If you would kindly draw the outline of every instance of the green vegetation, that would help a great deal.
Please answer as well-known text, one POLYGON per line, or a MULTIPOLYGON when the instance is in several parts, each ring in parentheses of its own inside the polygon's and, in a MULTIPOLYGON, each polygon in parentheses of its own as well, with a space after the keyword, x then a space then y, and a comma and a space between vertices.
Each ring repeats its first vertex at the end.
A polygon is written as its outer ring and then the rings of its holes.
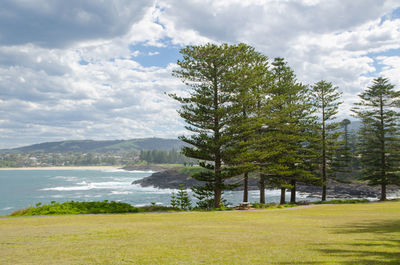
POLYGON ((109 202, 106 200, 102 202, 78 202, 72 201, 70 202, 58 203, 54 201, 50 204, 41 205, 41 203, 36 204, 36 207, 31 206, 31 207, 25 209, 14 211, 10 216, 28 216, 51 215, 63 215, 86 214, 94 214, 117 213, 132 213, 143 212, 166 211, 175 211, 180 210, 175 207, 171 207, 154 205, 142 207, 138 208, 126 203, 111 201, 109 202))
POLYGON ((190 175, 198 174, 199 173, 205 171, 205 169, 201 167, 197 166, 191 167, 193 166, 183 166, 185 167, 180 167, 178 170, 179 173, 182 173, 190 175))
POLYGON ((399 123, 400 113, 399 109, 400 105, 400 91, 394 91, 394 85, 390 84, 387 78, 379 78, 373 79, 373 85, 369 87, 359 95, 360 99, 353 111, 357 117, 361 119, 362 125, 359 135, 359 152, 361 156, 362 172, 362 179, 367 181, 372 185, 381 185, 381 200, 386 200, 386 187, 391 184, 400 185, 400 176, 399 172, 400 162, 400 145, 399 141, 400 131, 400 125, 399 123))
POLYGON ((386 200, 386 186, 390 184, 400 185, 400 136, 399 116, 400 92, 393 91, 394 87, 386 78, 373 79, 375 84, 359 95, 361 100, 356 106, 353 111, 363 124, 359 138, 353 141, 348 130, 349 120, 345 119, 342 124, 344 128, 344 144, 340 138, 341 132, 336 118, 341 102, 341 94, 333 84, 323 80, 310 87, 297 81, 296 75, 283 58, 274 58, 271 64, 266 56, 258 52, 252 47, 242 43, 235 45, 224 44, 218 45, 209 43, 205 45, 188 46, 180 51, 184 58, 176 63, 180 68, 174 71, 173 75, 181 79, 188 89, 187 97, 181 97, 174 94, 169 95, 181 104, 178 114, 185 120, 190 135, 179 138, 188 145, 183 148, 183 155, 198 160, 205 171, 196 173, 191 176, 204 183, 193 190, 208 201, 212 191, 213 207, 217 208, 221 202, 223 190, 234 188, 227 180, 242 174, 244 188, 243 201, 248 202, 248 178, 250 173, 259 173, 260 203, 265 204, 265 184, 281 189, 281 204, 285 204, 285 193, 288 188, 291 192, 290 203, 296 203, 296 186, 298 182, 322 186, 322 201, 326 201, 326 186, 328 179, 332 179, 336 176, 347 176, 343 179, 356 178, 359 171, 354 162, 359 159, 362 163, 361 178, 368 181, 372 185, 382 185, 381 200, 386 200), (342 171, 356 170, 343 175, 336 173, 342 171), (356 141, 359 149, 350 148, 356 141))
POLYGON ((399 247, 400 229, 400 202, 379 202, 364 204, 318 205, 305 208, 247 211, 211 212, 182 212, 163 214, 158 213, 146 214, 57 216, 36 218, 0 218, 0 264, 182 264, 362 264, 397 264, 400 259, 399 247))
POLYGON ((185 164, 192 165, 197 164, 197 160, 191 159, 185 156, 179 151, 173 149, 169 151, 157 150, 141 150, 140 152, 139 159, 148 163, 165 164, 182 164, 187 165, 185 164))
POLYGON ((183 185, 180 185, 179 189, 176 195, 174 194, 176 193, 172 192, 171 197, 171 206, 175 208, 178 208, 182 210, 191 210, 192 208, 191 201, 187 191, 186 190, 183 185))
POLYGON ((196 187, 199 192, 213 191, 214 195, 213 204, 215 208, 219 207, 222 197, 222 190, 229 188, 224 185, 224 180, 232 176, 226 169, 223 163, 230 152, 225 147, 232 140, 226 128, 229 124, 230 118, 236 107, 231 104, 232 100, 233 86, 240 74, 240 61, 241 56, 253 48, 243 44, 235 45, 218 45, 210 44, 195 46, 189 46, 180 50, 183 60, 177 62, 180 68, 174 71, 174 75, 182 80, 190 88, 190 95, 186 97, 180 97, 176 95, 169 95, 183 105, 177 113, 189 124, 185 127, 193 134, 189 136, 180 136, 181 140, 189 145, 182 149, 184 155, 202 161, 200 165, 208 170, 193 176, 193 178, 205 182, 204 186, 196 187))
POLYGON ((314 106, 316 109, 319 116, 317 124, 317 133, 319 138, 315 147, 319 151, 317 157, 322 185, 322 201, 326 201, 327 192, 326 185, 328 178, 333 178, 334 173, 332 169, 332 164, 338 158, 334 157, 339 146, 339 142, 338 139, 340 135, 340 131, 338 131, 340 123, 335 122, 337 112, 339 107, 342 102, 340 102, 341 95, 337 90, 338 88, 333 86, 332 83, 324 81, 318 81, 312 88, 313 94, 312 94, 314 106))
POLYGON ((305 183, 312 183, 317 181, 317 177, 313 171, 315 162, 316 152, 312 145, 315 140, 315 118, 310 95, 310 91, 307 86, 297 81, 294 72, 287 64, 283 58, 275 58, 272 63, 273 66, 271 72, 273 79, 266 92, 266 102, 262 112, 262 118, 258 120, 257 130, 260 135, 254 149, 257 149, 256 157, 255 161, 260 165, 261 172, 267 177, 268 182, 281 189, 281 204, 285 204, 285 190, 290 188, 291 192, 290 203, 296 203, 296 185, 298 181, 305 183))

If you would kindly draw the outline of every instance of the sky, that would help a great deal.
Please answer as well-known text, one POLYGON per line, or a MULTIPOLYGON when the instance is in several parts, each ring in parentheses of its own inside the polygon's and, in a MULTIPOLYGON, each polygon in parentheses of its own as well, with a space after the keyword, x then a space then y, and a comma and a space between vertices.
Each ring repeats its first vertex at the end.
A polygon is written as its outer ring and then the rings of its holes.
POLYGON ((249 44, 270 58, 283 57, 294 70, 299 81, 310 85, 322 79, 333 83, 343 95, 339 118, 350 118, 351 105, 357 101, 357 95, 371 83, 372 79, 381 76, 386 77, 400 90, 400 0, 392 0, 188 0, 184 1, 172 0, 121 0, 109 1, 87 0, 3 0, 0 7, 0 148, 10 148, 51 141, 91 139, 98 140, 127 139, 149 137, 173 138, 186 133, 183 121, 176 112, 180 105, 165 94, 172 93, 183 93, 187 90, 180 80, 171 75, 180 56, 179 50, 188 45, 198 45, 208 43, 249 44))

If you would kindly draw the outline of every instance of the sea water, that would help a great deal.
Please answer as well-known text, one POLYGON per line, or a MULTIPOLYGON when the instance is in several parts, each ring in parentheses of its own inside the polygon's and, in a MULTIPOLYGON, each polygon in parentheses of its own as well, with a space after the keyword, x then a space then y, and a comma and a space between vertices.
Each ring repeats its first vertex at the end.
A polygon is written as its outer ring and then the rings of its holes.
MULTIPOLYGON (((47 204, 53 201, 59 202, 74 201, 101 201, 105 200, 123 202, 137 206, 150 205, 152 202, 160 205, 170 205, 171 197, 171 193, 175 190, 167 189, 160 189, 152 187, 142 187, 136 184, 130 184, 134 181, 151 175, 154 172, 136 171, 126 171, 118 169, 64 169, 54 170, 46 169, 24 170, 11 170, 0 170, 0 215, 6 215, 15 210, 33 206, 39 203, 47 204)), ((236 205, 242 201, 243 191, 228 191, 224 193, 223 197, 229 204, 236 205)), ((280 190, 266 190, 266 198, 267 202, 279 202, 280 190)), ((259 200, 259 191, 249 191, 249 202, 255 202, 259 200)), ((298 194, 299 200, 306 199, 306 195, 298 194)), ((193 195, 189 189, 189 194, 193 199, 193 195)))

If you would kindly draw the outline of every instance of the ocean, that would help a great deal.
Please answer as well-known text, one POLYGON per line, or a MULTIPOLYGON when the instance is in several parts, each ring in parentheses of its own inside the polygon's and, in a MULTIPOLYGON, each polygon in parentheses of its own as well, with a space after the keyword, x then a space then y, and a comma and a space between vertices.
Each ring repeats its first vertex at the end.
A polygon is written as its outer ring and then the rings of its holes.
MULTIPOLYGON (((144 188, 139 185, 131 185, 132 181, 143 178, 152 174, 152 172, 134 171, 126 171, 118 169, 108 169, 61 169, 5 170, 0 170, 0 215, 6 215, 15 210, 25 208, 31 205, 34 206, 38 203, 47 204, 53 201, 60 202, 73 201, 101 201, 105 200, 123 202, 138 206, 149 205, 153 202, 162 205, 170 205, 171 193, 175 190, 149 187, 144 188)), ((242 191, 228 191, 224 193, 223 198, 232 205, 236 205, 242 201, 242 191)), ((266 198, 267 202, 279 202, 280 190, 266 190, 266 198)), ((259 191, 249 191, 249 202, 255 202, 259 200, 259 191)), ((307 199, 305 194, 298 194, 298 199, 301 200, 307 199)), ((189 194, 193 199, 193 195, 189 189, 189 194)))

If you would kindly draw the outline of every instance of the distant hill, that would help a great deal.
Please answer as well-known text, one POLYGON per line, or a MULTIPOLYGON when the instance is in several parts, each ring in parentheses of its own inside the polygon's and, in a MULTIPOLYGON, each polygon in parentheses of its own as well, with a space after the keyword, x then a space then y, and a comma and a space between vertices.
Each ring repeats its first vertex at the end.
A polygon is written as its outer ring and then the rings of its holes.
POLYGON ((175 139, 151 138, 140 138, 142 139, 120 140, 97 141, 93 140, 75 140, 55 142, 48 142, 22 147, 11 149, 6 149, 0 150, 1 153, 30 153, 34 152, 57 153, 75 152, 84 153, 92 152, 99 153, 112 152, 114 153, 145 150, 151 150, 155 149, 159 150, 168 151, 173 149, 177 150, 181 149, 184 145, 182 141, 175 139))

